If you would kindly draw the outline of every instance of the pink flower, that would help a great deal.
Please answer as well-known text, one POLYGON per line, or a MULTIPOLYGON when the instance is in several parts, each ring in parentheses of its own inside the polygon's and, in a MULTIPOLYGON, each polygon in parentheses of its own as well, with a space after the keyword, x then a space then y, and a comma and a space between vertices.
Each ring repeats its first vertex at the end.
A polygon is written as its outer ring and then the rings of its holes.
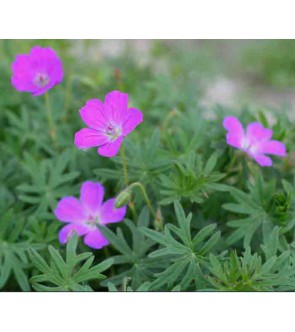
POLYGON ((34 96, 42 95, 48 90, 62 81, 63 77, 63 72, 62 63, 55 51, 48 47, 46 49, 39 46, 34 46, 31 50, 29 54, 25 54, 17 55, 15 60, 12 64, 12 76, 11 83, 18 91, 31 93, 34 96))
POLYGON ((60 200, 54 212, 57 219, 68 224, 61 229, 59 233, 59 240, 62 244, 66 243, 69 237, 75 232, 80 236, 85 235, 84 239, 84 243, 88 246, 95 249, 100 249, 109 244, 108 240, 104 237, 96 225, 103 225, 120 222, 124 219, 126 212, 126 206, 116 209, 115 206, 115 199, 109 199, 103 203, 104 192, 104 188, 100 183, 96 182, 87 181, 82 184, 80 192, 80 201, 74 197, 65 197, 60 200))
POLYGON ((125 136, 132 132, 143 120, 143 114, 138 110, 134 108, 128 108, 128 94, 122 93, 118 91, 112 91, 106 95, 104 103, 97 99, 94 99, 87 101, 85 106, 80 110, 80 115, 82 119, 89 128, 82 129, 76 133, 74 143, 80 149, 84 149, 98 146, 98 153, 103 156, 108 157, 112 157, 117 154, 125 136))
POLYGON ((286 157, 286 148, 284 144, 280 142, 275 140, 271 140, 273 133, 271 129, 265 128, 259 123, 255 122, 251 123, 247 126, 246 133, 245 132, 242 125, 238 119, 231 116, 229 116, 224 118, 223 124, 224 128, 228 131, 226 138, 227 140, 227 144, 246 152, 250 156, 255 159, 258 164, 262 166, 272 166, 272 159, 265 155, 268 154, 276 155, 282 157, 286 157))

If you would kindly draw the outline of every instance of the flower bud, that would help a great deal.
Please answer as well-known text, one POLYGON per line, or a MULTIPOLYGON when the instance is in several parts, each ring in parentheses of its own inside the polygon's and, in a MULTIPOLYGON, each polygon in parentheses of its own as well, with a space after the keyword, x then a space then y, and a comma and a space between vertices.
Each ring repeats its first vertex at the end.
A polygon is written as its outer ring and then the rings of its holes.
POLYGON ((130 190, 126 189, 125 189, 116 197, 115 204, 115 208, 119 208, 123 206, 128 204, 131 200, 131 194, 130 190))
POLYGON ((156 212, 156 220, 154 221, 155 223, 155 229, 159 231, 162 231, 163 229, 163 218, 160 207, 159 206, 156 212))

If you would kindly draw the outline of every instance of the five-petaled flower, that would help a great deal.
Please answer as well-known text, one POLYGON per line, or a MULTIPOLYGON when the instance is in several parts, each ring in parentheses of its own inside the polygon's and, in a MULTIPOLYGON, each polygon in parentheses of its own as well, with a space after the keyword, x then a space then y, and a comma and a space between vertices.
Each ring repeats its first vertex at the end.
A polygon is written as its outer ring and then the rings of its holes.
POLYGON ((41 95, 62 81, 63 77, 63 70, 61 61, 54 50, 48 47, 43 48, 39 46, 34 46, 31 50, 29 54, 23 54, 17 55, 15 60, 12 64, 12 73, 11 84, 19 91, 24 92, 28 92, 35 96, 41 95))
POLYGON ((82 129, 76 133, 74 143, 80 149, 84 149, 98 146, 98 153, 103 156, 108 157, 112 157, 117 154, 125 136, 132 132, 136 126, 140 124, 143 120, 143 116, 142 112, 134 108, 128 108, 128 94, 117 91, 112 91, 105 96, 104 103, 97 99, 88 100, 86 104, 80 111, 80 115, 82 119, 89 128, 82 129))
POLYGON ((229 116, 224 118, 223 124, 224 128, 228 131, 226 138, 228 144, 245 152, 250 156, 254 158, 257 163, 262 166, 272 166, 272 160, 266 154, 276 155, 282 157, 286 157, 286 148, 284 144, 276 140, 271 140, 273 133, 271 129, 265 128, 259 123, 257 122, 250 123, 247 127, 246 132, 244 130, 242 125, 238 119, 231 116, 229 116))
POLYGON ((101 225, 103 226, 110 223, 116 223, 121 221, 124 219, 126 212, 126 206, 116 209, 115 206, 115 199, 109 199, 103 203, 104 192, 104 188, 101 183, 95 182, 87 181, 82 184, 80 192, 80 200, 74 197, 65 197, 60 200, 54 212, 57 219, 68 224, 61 229, 59 233, 59 241, 62 243, 66 243, 69 237, 75 232, 80 236, 85 235, 84 239, 84 243, 90 247, 96 249, 100 249, 109 244, 108 240, 104 237, 96 225, 101 225))

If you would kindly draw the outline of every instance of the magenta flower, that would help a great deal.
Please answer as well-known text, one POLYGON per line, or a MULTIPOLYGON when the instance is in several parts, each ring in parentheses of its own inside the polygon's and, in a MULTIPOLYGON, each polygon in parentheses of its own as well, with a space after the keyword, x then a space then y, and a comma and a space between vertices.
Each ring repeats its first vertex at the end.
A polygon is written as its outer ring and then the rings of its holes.
POLYGON ((60 200, 54 212, 57 219, 68 224, 61 229, 59 233, 59 240, 62 244, 66 243, 69 237, 75 232, 80 236, 85 235, 84 239, 84 243, 88 246, 95 249, 100 249, 109 244, 108 240, 104 237, 96 225, 101 225, 103 226, 110 223, 116 223, 121 221, 124 219, 126 212, 126 206, 116 209, 115 206, 115 199, 109 199, 103 203, 104 192, 104 188, 100 183, 96 182, 87 181, 82 184, 80 192, 80 201, 74 197, 65 197, 60 200))
POLYGON ((34 96, 42 95, 48 90, 62 81, 63 77, 63 72, 62 63, 55 51, 48 47, 44 48, 36 46, 31 49, 29 55, 25 54, 17 55, 15 60, 12 64, 12 76, 11 83, 18 91, 31 93, 34 96))
POLYGON ((80 149, 84 149, 98 146, 98 153, 103 156, 108 157, 112 157, 117 154, 125 136, 132 132, 143 120, 143 114, 138 110, 134 108, 128 108, 128 94, 122 93, 118 91, 112 91, 106 95, 104 103, 97 99, 94 99, 87 101, 85 106, 80 110, 80 115, 82 119, 89 128, 82 129, 76 133, 74 143, 80 149))
POLYGON ((224 118, 223 124, 224 128, 228 131, 226 138, 227 140, 227 144, 239 149, 245 152, 250 156, 255 159, 258 164, 262 166, 272 166, 272 160, 266 154, 276 155, 282 157, 286 157, 286 148, 284 144, 280 142, 275 140, 271 140, 273 133, 271 129, 265 128, 259 123, 255 122, 251 123, 247 126, 246 133, 245 132, 242 125, 238 119, 231 116, 229 116, 224 118))

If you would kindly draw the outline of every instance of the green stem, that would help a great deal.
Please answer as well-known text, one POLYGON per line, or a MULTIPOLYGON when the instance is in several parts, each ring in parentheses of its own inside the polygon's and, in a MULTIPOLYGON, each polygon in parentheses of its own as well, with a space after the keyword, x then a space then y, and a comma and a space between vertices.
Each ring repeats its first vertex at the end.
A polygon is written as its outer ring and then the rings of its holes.
POLYGON ((141 190, 148 207, 156 221, 160 221, 153 207, 145 189, 143 185, 139 182, 134 182, 129 186, 130 190, 132 187, 139 187, 141 190))
POLYGON ((62 119, 65 124, 67 120, 67 115, 68 111, 70 98, 71 92, 71 84, 72 80, 71 79, 71 75, 69 75, 68 80, 67 78, 65 89, 64 106, 63 116, 62 119))
POLYGON ((51 108, 49 94, 49 92, 45 93, 45 101, 47 114, 47 118, 49 127, 49 134, 52 139, 53 142, 56 148, 57 145, 56 132, 55 126, 53 120, 51 108))
POLYGON ((129 283, 131 279, 130 277, 125 277, 123 280, 122 288, 123 292, 127 292, 127 290, 129 283))
POLYGON ((176 110, 176 109, 172 109, 174 110, 170 111, 164 120, 163 123, 161 130, 162 137, 164 138, 164 134, 166 133, 166 129, 167 129, 169 123, 173 117, 178 116, 180 115, 179 111, 176 110))
POLYGON ((137 217, 137 214, 133 201, 130 201, 128 204, 128 205, 132 212, 133 216, 136 221, 137 217))
POLYGON ((126 159, 125 152, 124 144, 122 144, 121 149, 122 162, 123 168, 123 172, 126 186, 128 186, 129 182, 127 168, 127 163, 126 159))
POLYGON ((238 152, 235 152, 232 157, 230 162, 228 166, 228 172, 231 172, 233 169, 237 160, 238 154, 238 152))
MULTIPOLYGON (((122 144, 121 149, 122 163, 123 167, 123 171, 125 182, 126 187, 127 187, 129 183, 127 167, 127 163, 126 158, 124 144, 122 144)), ((133 216, 136 220, 137 217, 137 214, 133 203, 132 201, 128 204, 133 214, 133 216)))
POLYGON ((169 123, 173 117, 180 115, 179 111, 178 111, 175 109, 174 109, 170 111, 164 120, 162 128, 163 128, 163 131, 165 131, 169 123))

